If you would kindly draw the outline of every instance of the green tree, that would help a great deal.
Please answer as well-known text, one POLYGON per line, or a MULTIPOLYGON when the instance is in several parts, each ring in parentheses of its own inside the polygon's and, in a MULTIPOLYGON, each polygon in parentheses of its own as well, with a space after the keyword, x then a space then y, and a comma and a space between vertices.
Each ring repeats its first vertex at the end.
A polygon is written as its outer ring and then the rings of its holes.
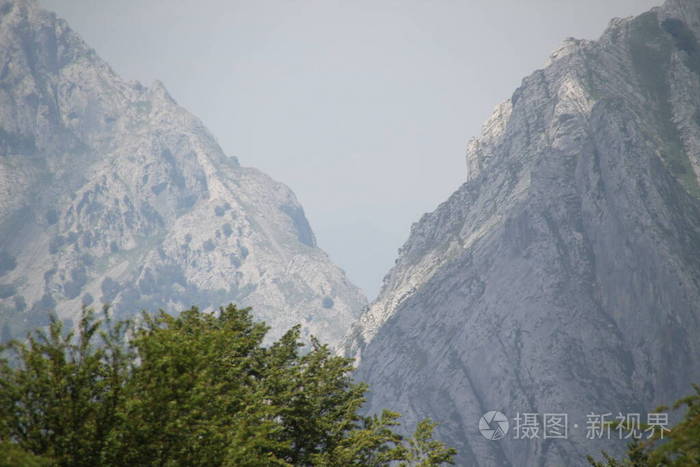
POLYGON ((77 333, 65 333, 59 321, 52 322, 47 333, 37 332, 24 343, 11 342, 15 365, 6 360, 0 363, 0 440, 26 453, 52 459, 56 465, 182 465, 279 466, 312 465, 338 466, 403 464, 428 466, 451 463, 456 451, 432 439, 433 422, 420 422, 413 438, 405 439, 395 432, 399 415, 388 411, 379 416, 366 417, 359 414, 367 387, 351 380, 352 360, 333 355, 329 348, 313 339, 309 348, 301 344, 299 326, 292 329, 271 346, 262 345, 268 328, 253 319, 249 310, 229 306, 212 315, 193 308, 175 317, 163 312, 153 315, 145 314, 138 327, 126 322, 111 324, 106 316, 98 321, 90 310, 85 310, 77 333))
POLYGON ((116 409, 121 401, 123 387, 130 362, 123 345, 123 331, 128 323, 120 323, 115 326, 108 325, 101 329, 102 321, 96 321, 92 311, 86 309, 76 332, 64 332, 62 322, 53 319, 47 332, 38 331, 28 337, 26 342, 12 341, 5 347, 14 352, 14 360, 19 363, 13 368, 6 359, 0 362, 0 440, 16 442, 24 451, 49 458, 62 465, 89 466, 99 463, 110 432, 114 424, 116 409), (99 341, 99 346, 93 345, 93 341, 99 341))
MULTIPOLYGON (((683 419, 661 438, 661 432, 657 430, 655 434, 649 440, 636 441, 630 444, 624 458, 618 460, 603 451, 603 461, 597 461, 588 455, 588 462, 595 467, 613 467, 682 466, 700 465, 700 385, 692 385, 696 393, 676 402, 673 406, 673 411, 684 407, 687 409, 683 419)), ((656 408, 656 412, 665 412, 669 407, 656 408)))
POLYGON ((448 448, 442 443, 432 438, 434 429, 438 424, 426 419, 419 422, 412 438, 408 440, 410 465, 414 465, 422 467, 441 465, 444 463, 450 463, 457 452, 454 448, 448 448))

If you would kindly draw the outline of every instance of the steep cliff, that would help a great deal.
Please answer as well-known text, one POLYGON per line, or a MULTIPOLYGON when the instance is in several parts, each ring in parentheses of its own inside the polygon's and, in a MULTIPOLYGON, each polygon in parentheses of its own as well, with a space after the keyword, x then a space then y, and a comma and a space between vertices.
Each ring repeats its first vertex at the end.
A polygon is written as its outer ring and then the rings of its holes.
POLYGON ((413 421, 428 416, 441 422, 439 435, 460 450, 460 465, 577 465, 602 448, 618 451, 625 441, 586 440, 587 414, 646 412, 692 391, 690 384, 700 382, 700 64, 700 1, 668 0, 665 5, 634 18, 613 20, 599 41, 569 40, 551 56, 546 67, 525 78, 510 100, 500 105, 467 152, 467 182, 449 199, 414 225, 393 269, 387 275, 378 299, 353 329, 343 349, 361 359, 357 377, 371 383, 370 412, 389 405, 413 421), (567 439, 514 440, 513 431, 500 441, 485 440, 478 431, 479 416, 490 410, 501 410, 512 420, 519 413, 567 413, 570 427, 567 439))
POLYGON ((47 311, 55 310, 60 318, 73 320, 83 304, 112 303, 118 316, 163 307, 173 311, 195 304, 205 308, 232 302, 253 306, 257 316, 269 322, 275 335, 300 322, 306 332, 335 343, 366 304, 363 296, 318 247, 302 208, 288 188, 225 154, 199 120, 178 105, 159 82, 150 87, 120 79, 65 23, 30 0, 1 0, 0 5, 0 325, 6 324, 4 333, 16 333, 46 322, 47 311))

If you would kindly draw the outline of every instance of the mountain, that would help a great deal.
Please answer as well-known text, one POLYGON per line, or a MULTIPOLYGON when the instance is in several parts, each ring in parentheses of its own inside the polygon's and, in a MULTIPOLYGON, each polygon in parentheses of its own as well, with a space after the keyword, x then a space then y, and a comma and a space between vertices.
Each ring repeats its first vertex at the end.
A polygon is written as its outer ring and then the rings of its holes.
POLYGON ((305 331, 333 344, 365 306, 365 298, 318 246, 301 206, 288 188, 253 168, 242 167, 235 157, 227 156, 199 120, 178 105, 158 81, 150 87, 120 79, 63 21, 30 0, 1 0, 0 5, 0 325, 6 338, 47 322, 47 311, 55 311, 59 318, 74 322, 83 304, 111 303, 117 317, 129 316, 143 309, 176 311, 190 306, 213 307, 232 302, 253 307, 256 315, 272 326, 272 338, 299 322, 305 331))
POLYGON ((344 351, 361 359, 356 377, 370 384, 369 412, 390 405, 410 421, 428 416, 441 423, 437 434, 460 451, 459 465, 584 465, 586 454, 598 454, 601 447, 619 453, 626 441, 586 440, 588 414, 646 413, 692 392, 691 384, 700 382, 700 9, 698 0, 669 0, 662 6, 634 18, 614 19, 598 41, 568 39, 541 70, 534 71, 486 123, 480 137, 468 145, 466 182, 446 201, 415 224, 378 297, 344 342, 344 351), (569 429, 567 439, 514 439, 515 417, 527 413, 553 413, 567 413, 569 429), (479 418, 490 409, 505 413, 512 431, 501 441, 486 440, 478 431, 479 418))

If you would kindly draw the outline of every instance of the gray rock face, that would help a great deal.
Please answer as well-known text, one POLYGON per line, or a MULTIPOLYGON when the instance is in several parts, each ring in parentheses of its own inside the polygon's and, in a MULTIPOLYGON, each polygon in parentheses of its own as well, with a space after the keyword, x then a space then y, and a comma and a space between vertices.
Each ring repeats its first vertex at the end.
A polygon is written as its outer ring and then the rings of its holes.
POLYGON ((584 465, 586 454, 598 454, 601 447, 619 453, 626 441, 586 440, 586 414, 645 413, 691 392, 691 383, 700 381, 700 98, 700 1, 668 0, 664 6, 637 17, 613 21, 598 42, 568 40, 544 68, 525 78, 510 100, 499 106, 484 128, 482 136, 469 144, 467 182, 443 204, 415 224, 394 268, 386 276, 380 296, 352 330, 343 350, 361 359, 357 377, 370 383, 369 411, 390 407, 404 414, 410 423, 426 416, 440 422, 439 436, 459 449, 459 465, 584 465), (502 410, 511 420, 518 413, 568 413, 568 440, 515 440, 511 434, 501 441, 486 441, 478 431, 478 418, 488 410, 502 410))
POLYGON ((74 319, 83 304, 113 303, 117 315, 132 314, 144 309, 222 306, 229 302, 253 306, 257 316, 269 322, 275 336, 295 324, 329 342, 336 342, 365 305, 365 298, 317 246, 303 211, 291 190, 254 169, 241 167, 235 158, 226 156, 199 120, 177 105, 159 82, 149 88, 122 80, 62 21, 30 1, 1 1, 0 6, 0 324, 8 323, 13 333, 45 323, 47 311, 55 309, 60 318, 74 319))

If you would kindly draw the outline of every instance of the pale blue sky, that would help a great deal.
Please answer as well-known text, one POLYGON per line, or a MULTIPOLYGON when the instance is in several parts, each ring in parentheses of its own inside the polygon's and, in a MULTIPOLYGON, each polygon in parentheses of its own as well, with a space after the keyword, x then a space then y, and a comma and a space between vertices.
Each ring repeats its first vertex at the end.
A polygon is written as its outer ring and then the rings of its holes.
POLYGON ((256 167, 292 187, 303 205, 321 246, 372 299, 414 222, 447 198, 465 180, 464 147, 498 103, 510 96, 523 77, 543 65, 550 52, 566 37, 597 38, 612 17, 634 15, 659 4, 661 0, 353 0, 99 0, 41 0, 42 4, 64 17, 123 77, 148 83, 161 79, 176 100, 203 120, 227 153, 237 156, 244 165, 256 167))

